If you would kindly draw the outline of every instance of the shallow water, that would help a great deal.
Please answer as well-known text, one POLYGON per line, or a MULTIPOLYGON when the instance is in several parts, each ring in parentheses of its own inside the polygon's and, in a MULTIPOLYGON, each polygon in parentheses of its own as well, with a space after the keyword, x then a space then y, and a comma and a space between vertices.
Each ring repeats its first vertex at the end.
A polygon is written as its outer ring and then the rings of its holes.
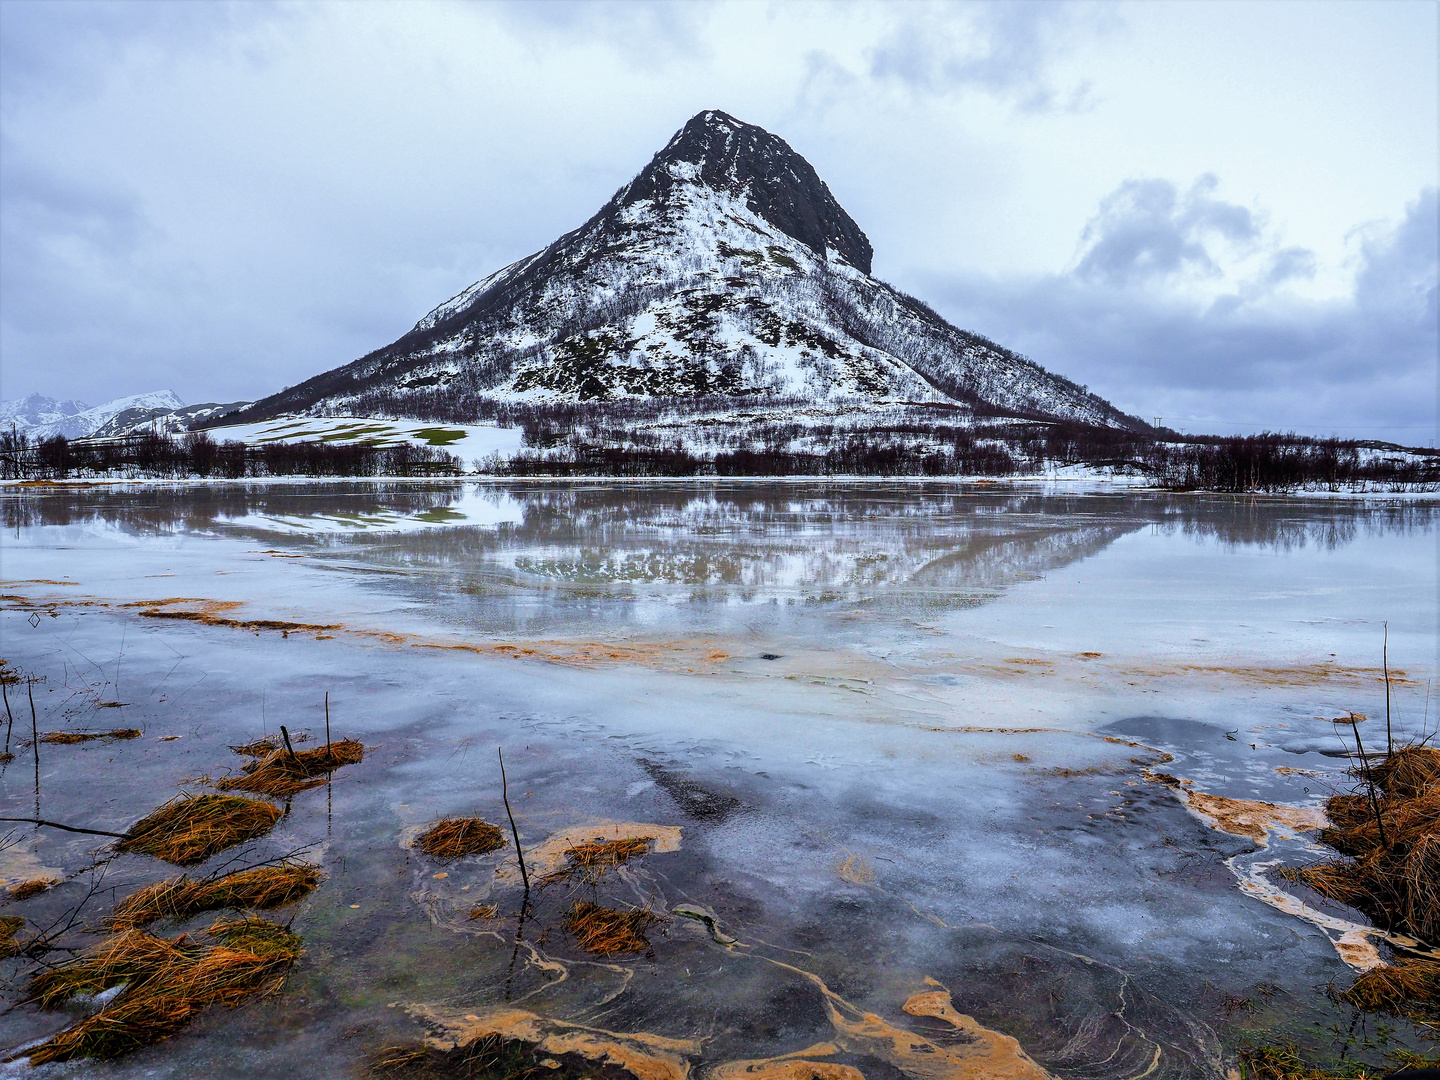
MULTIPOLYGON (((179 789, 196 791, 241 762, 225 748, 286 726, 322 739, 326 690, 335 730, 375 748, 328 787, 297 794, 279 830, 242 852, 242 863, 304 847, 331 876, 291 914, 308 950, 283 993, 235 1011, 219 1010, 171 1041, 108 1065, 52 1066, 57 1075, 292 1076, 324 1057, 328 1075, 351 1075, 374 1048, 453 1018, 511 1006, 554 1020, 681 1040, 696 1071, 832 1044, 817 1060, 854 1065, 867 1077, 951 1075, 853 1029, 861 1013, 941 1048, 968 1043, 943 1021, 904 1008, 935 979, 962 1013, 1007 1036, 1054 1076, 1221 1075, 1239 1041, 1283 1035, 1328 1052, 1352 1019, 1317 989, 1350 976, 1327 930, 1242 893, 1237 876, 1266 861, 1315 858, 1304 835, 1273 831, 1268 846, 1212 828, 1144 772, 1155 767, 1220 796, 1313 806, 1346 781, 1342 714, 1368 713, 1360 734, 1384 742, 1383 624, 1387 622, 1396 738, 1437 723, 1426 689, 1436 670, 1436 502, 1244 499, 1020 486, 895 483, 441 483, 12 488, 3 493, 4 659, 35 676, 39 729, 140 726, 143 740, 50 747, 22 748, 0 776, 7 811, 119 831, 179 789), (676 914, 651 928, 649 953, 604 961, 581 952, 561 926, 565 905, 592 892, 548 885, 523 912, 512 849, 441 866, 404 846, 419 828, 447 813, 504 821, 494 749, 503 744, 524 845, 594 821, 679 827, 680 844, 608 875, 594 896, 604 903, 707 910, 714 923, 676 914), (494 902, 500 919, 467 920, 471 907, 494 902)), ((67 883, 10 908, 42 926, 80 903, 91 926, 130 888, 174 871, 135 855, 90 870, 96 839, 19 826, 0 859, 9 881, 49 867, 67 883)), ((59 1030, 68 1017, 19 1008, 0 1018, 6 1047, 59 1030)))

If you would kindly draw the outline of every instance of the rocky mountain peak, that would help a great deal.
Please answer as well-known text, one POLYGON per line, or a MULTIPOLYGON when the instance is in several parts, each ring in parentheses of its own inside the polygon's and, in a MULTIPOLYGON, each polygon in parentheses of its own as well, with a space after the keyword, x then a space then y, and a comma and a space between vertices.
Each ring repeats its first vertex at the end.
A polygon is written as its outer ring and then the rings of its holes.
POLYGON ((873 251, 867 236, 839 204, 811 165, 782 139, 755 125, 746 124, 718 110, 707 110, 692 117, 637 177, 616 195, 615 204, 622 208, 647 199, 662 203, 678 184, 698 184, 742 198, 752 212, 823 257, 828 248, 860 271, 870 274, 873 251))

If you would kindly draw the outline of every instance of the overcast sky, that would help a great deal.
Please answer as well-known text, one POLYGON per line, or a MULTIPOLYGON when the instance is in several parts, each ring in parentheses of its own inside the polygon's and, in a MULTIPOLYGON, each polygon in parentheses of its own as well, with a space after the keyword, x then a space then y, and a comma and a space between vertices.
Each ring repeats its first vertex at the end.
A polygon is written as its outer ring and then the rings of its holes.
POLYGON ((259 397, 392 341, 441 300, 583 222, 697 111, 716 107, 779 134, 810 161, 875 244, 874 274, 923 299, 960 326, 981 332, 1092 388, 1125 409, 1189 431, 1289 429, 1435 443, 1437 399, 1437 6, 1427 0, 1348 3, 631 3, 46 3, 0 0, 0 392, 7 399, 35 392, 90 402, 167 387, 189 402, 259 397))

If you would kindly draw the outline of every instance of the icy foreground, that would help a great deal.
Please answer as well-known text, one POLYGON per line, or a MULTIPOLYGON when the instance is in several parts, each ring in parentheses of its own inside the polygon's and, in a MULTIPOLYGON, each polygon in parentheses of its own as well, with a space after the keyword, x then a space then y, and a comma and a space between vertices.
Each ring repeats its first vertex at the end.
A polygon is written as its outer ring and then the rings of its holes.
MULTIPOLYGON (((230 749, 286 726, 303 751, 326 737, 325 692, 335 732, 369 748, 328 787, 297 794, 276 833, 236 852, 237 867, 301 850, 330 876, 317 893, 279 913, 306 943, 301 966, 273 999, 215 1013, 168 1042, 104 1067, 109 1077, 308 1076, 322 1055, 332 1075, 353 1075, 370 1049, 430 1031, 521 1030, 572 1043, 605 1028, 681 1062, 663 1077, 723 1075, 719 1067, 789 1054, 792 1075, 957 1080, 1003 1075, 972 1056, 1010 1039, 1008 1061, 1027 1076, 1219 1080, 1258 1021, 1323 1045, 1351 1019, 1316 988, 1350 979, 1357 914, 1333 904, 1318 918, 1280 905, 1274 864, 1308 861, 1316 810, 1350 764, 1331 718, 1361 711, 1383 738, 1384 685, 1376 646, 1387 620, 1396 731, 1404 738, 1432 725, 1436 504, 1061 493, 1040 487, 765 482, 761 484, 429 483, 22 488, 4 493, 7 596, 0 615, 9 663, 35 676, 39 731, 136 726, 141 739, 25 748, 26 706, 0 784, 7 812, 120 830, 178 790, 204 794, 243 761, 230 749), (590 884, 556 881, 522 904, 512 848, 441 864, 414 851, 414 837, 442 816, 474 814, 507 825, 494 754, 503 745, 521 840, 540 875, 565 837, 654 836, 652 850, 590 884), (646 952, 598 959, 564 929, 568 904, 588 900, 657 913, 646 952), (1251 800, 1236 819, 1222 800, 1251 800)), ((79 902, 95 927, 118 895, 173 872, 127 854, 96 868, 96 838, 24 829, 0 853, 4 883, 51 874, 60 885, 6 909, 43 928, 79 902)), ((0 1020, 5 1047, 48 1036, 72 1018, 20 1006, 0 1020)))
POLYGON ((249 422, 297 412, 404 415, 464 410, 476 397, 504 401, 559 401, 704 395, 771 396, 818 402, 841 400, 950 402, 1028 415, 1139 429, 1145 426, 1087 390, 984 338, 953 327, 926 306, 870 276, 871 244, 808 164, 781 139, 716 110, 700 113, 587 223, 546 248, 477 282, 421 319, 409 333, 387 347, 259 402, 238 419, 249 422))

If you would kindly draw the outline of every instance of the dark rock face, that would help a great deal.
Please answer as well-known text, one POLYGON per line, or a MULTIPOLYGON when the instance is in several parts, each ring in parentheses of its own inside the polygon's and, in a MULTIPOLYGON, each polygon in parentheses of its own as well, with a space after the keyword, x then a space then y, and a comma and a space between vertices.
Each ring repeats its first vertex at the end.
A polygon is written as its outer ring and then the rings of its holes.
POLYGON ((669 166, 680 162, 697 166, 696 179, 708 187, 744 199, 749 209, 783 232, 802 242, 823 258, 828 246, 861 272, 870 274, 873 250, 868 238, 833 196, 811 165, 782 139, 757 126, 743 123, 721 111, 711 110, 695 115, 633 182, 616 195, 614 203, 621 208, 644 199, 663 201, 670 188, 678 182, 669 166))

